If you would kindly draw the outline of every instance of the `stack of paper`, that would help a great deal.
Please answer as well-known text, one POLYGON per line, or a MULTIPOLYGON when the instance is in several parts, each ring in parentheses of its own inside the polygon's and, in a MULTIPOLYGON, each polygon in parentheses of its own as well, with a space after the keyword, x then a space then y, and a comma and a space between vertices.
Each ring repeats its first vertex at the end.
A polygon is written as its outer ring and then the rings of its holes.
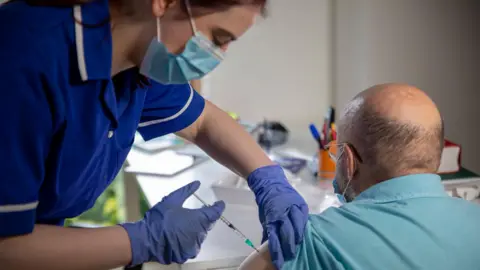
POLYGON ((454 173, 459 171, 461 166, 460 159, 461 148, 460 145, 459 145, 447 140, 445 140, 445 145, 442 154, 440 166, 438 170, 438 173, 442 174, 443 173, 454 173))

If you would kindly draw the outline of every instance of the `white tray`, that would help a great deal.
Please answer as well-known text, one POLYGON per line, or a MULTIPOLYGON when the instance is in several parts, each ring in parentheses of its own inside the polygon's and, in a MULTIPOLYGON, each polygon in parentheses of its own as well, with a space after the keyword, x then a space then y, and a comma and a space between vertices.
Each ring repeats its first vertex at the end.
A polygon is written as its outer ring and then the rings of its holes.
MULTIPOLYGON (((255 198, 253 193, 249 188, 245 180, 235 175, 232 175, 213 184, 212 188, 218 200, 222 200, 228 204, 246 205, 251 206, 256 206, 255 198)), ((310 213, 314 214, 323 212, 327 208, 332 206, 337 207, 341 205, 334 195, 308 183, 300 181, 291 182, 292 186, 296 189, 305 200, 309 206, 310 210, 310 213)))

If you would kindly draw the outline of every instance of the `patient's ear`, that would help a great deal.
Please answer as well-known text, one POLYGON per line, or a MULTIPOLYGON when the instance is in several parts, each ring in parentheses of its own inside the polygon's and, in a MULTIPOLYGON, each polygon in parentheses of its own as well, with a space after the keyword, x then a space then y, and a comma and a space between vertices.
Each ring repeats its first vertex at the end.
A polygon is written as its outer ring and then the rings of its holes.
POLYGON ((356 163, 355 156, 350 146, 346 145, 345 147, 346 161, 346 165, 345 163, 347 175, 347 179, 352 179, 356 171, 356 163))

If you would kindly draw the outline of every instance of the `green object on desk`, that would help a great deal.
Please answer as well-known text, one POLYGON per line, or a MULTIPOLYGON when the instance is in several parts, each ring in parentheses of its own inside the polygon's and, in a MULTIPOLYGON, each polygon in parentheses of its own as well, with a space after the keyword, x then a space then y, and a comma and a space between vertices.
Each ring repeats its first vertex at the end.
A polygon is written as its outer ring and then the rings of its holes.
POLYGON ((228 112, 229 116, 233 118, 234 120, 238 120, 239 119, 239 115, 236 113, 232 112, 228 112))
POLYGON ((122 173, 119 173, 115 179, 107 189, 101 194, 92 208, 77 217, 65 220, 65 227, 74 226, 80 226, 82 227, 86 225, 95 226, 112 226, 125 221, 125 208, 123 204, 124 198, 123 189, 124 181, 122 173))
POLYGON ((446 181, 462 179, 475 177, 479 177, 479 175, 467 169, 462 167, 459 171, 455 173, 445 174, 440 174, 441 178, 442 181, 446 181))

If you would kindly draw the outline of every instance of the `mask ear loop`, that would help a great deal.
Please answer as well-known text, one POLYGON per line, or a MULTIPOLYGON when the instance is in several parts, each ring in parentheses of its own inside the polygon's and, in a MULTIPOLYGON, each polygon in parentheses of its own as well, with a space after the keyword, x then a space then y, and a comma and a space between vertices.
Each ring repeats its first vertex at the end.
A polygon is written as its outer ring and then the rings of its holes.
MULTIPOLYGON (((345 154, 345 149, 343 148, 347 146, 344 145, 337 145, 337 148, 339 151, 341 146, 341 150, 339 154, 333 159, 337 165, 337 161, 341 156, 345 154)), ((349 179, 341 195, 344 197, 348 188, 350 184, 351 179, 349 179)))
POLYGON ((190 23, 194 34, 195 36, 197 33, 197 31, 195 22, 193 18, 193 13, 192 13, 190 4, 189 0, 185 0, 185 4, 187 11, 187 12, 189 16, 190 23))
MULTIPOLYGON (((345 195, 349 187, 353 177, 353 173, 352 175, 352 178, 349 179, 342 193, 342 196, 345 197, 345 195)), ((357 166, 357 161, 355 160, 354 159, 354 163, 355 171, 357 166)), ((344 154, 346 150, 344 149, 342 152, 342 154, 344 154)), ((348 147, 348 145, 343 146, 346 147, 348 147)), ((353 156, 352 154, 352 158, 354 158, 353 156)))
POLYGON ((160 18, 158 17, 156 18, 157 30, 157 41, 160 42, 161 42, 161 31, 160 22, 160 18))
MULTIPOLYGON (((217 59, 222 60, 224 59, 224 55, 222 51, 209 40, 204 40, 200 39, 200 41, 204 47, 214 54, 214 55, 217 59)), ((199 32, 197 30, 195 22, 191 8, 189 0, 185 0, 185 5, 189 16, 190 22, 194 36, 200 36, 199 32)))
POLYGON ((342 196, 345 197, 345 195, 349 187, 350 187, 350 183, 352 179, 349 179, 342 193, 342 196))

